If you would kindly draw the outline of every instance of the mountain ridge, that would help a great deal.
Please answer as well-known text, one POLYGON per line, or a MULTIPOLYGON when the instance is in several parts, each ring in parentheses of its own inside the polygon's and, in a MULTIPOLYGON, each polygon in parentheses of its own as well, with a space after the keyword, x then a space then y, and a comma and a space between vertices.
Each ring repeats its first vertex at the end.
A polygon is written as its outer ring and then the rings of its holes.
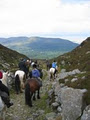
POLYGON ((74 43, 68 40, 59 38, 52 38, 36 37, 9 37, 11 38, 6 38, 4 39, 0 38, 0 42, 7 47, 9 47, 9 48, 17 51, 26 55, 31 58, 35 58, 37 59, 42 58, 44 59, 49 58, 49 59, 60 55, 64 53, 68 52, 75 48, 75 47, 79 45, 76 43, 74 43))

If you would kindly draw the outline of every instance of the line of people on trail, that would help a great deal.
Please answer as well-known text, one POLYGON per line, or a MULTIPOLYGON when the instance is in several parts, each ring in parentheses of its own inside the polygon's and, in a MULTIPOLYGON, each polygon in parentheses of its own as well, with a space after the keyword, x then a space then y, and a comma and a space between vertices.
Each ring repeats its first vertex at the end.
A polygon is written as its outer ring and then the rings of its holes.
MULTIPOLYGON (((32 62, 30 61, 32 60, 24 59, 20 61, 18 66, 20 70, 24 71, 26 75, 26 77, 27 79, 29 75, 30 78, 36 78, 36 79, 38 82, 41 88, 42 84, 42 80, 41 80, 43 76, 42 70, 38 68, 40 67, 39 66, 37 62, 38 61, 32 62), (29 67, 32 66, 33 70, 32 68, 32 71, 29 71, 29 67)), ((0 70, 0 95, 2 99, 8 108, 14 104, 11 102, 10 101, 10 95, 8 87, 3 84, 1 80, 3 76, 3 74, 0 70)), ((55 68, 55 74, 57 71, 57 62, 54 60, 52 64, 52 68, 55 68)))
POLYGON ((34 62, 30 61, 32 60, 25 59, 23 60, 21 60, 18 66, 19 66, 19 69, 25 72, 26 76, 27 79, 29 75, 30 78, 36 78, 38 80, 40 87, 42 86, 42 82, 41 79, 43 75, 42 71, 39 67, 39 63, 38 65, 37 60, 34 62), (29 71, 29 67, 31 66, 32 67, 32 71, 29 71))
MULTIPOLYGON (((39 65, 38 65, 36 60, 32 66, 32 68, 33 68, 31 72, 30 73, 29 68, 32 62, 31 61, 31 60, 26 59, 22 59, 19 63, 18 65, 19 69, 25 72, 26 76, 27 79, 28 77, 28 73, 29 75, 29 77, 32 78, 36 78, 37 79, 40 86, 41 88, 42 84, 42 80, 41 79, 43 75, 42 70, 38 68, 37 70, 37 65, 39 68, 39 65)), ((2 83, 1 79, 3 78, 3 73, 4 72, 0 71, 0 95, 4 103, 6 104, 7 108, 8 108, 14 104, 11 102, 10 101, 10 95, 8 87, 2 83)))

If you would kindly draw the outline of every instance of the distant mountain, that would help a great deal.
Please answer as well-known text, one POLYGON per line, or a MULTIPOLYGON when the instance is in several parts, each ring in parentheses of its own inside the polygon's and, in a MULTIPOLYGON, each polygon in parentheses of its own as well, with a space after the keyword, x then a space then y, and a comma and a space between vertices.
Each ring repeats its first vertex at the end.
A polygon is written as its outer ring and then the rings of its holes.
POLYGON ((4 70, 12 70, 16 68, 17 66, 18 68, 18 64, 21 58, 28 58, 28 57, 15 51, 8 48, 0 44, 0 71, 1 69, 4 70))
POLYGON ((62 54, 70 51, 79 45, 68 40, 57 38, 51 38, 35 37, 29 37, 31 38, 27 37, 11 37, 9 38, 0 38, 0 43, 11 49, 15 50, 26 55, 31 58, 44 58, 42 59, 46 58, 44 59, 52 58, 56 57, 62 54))

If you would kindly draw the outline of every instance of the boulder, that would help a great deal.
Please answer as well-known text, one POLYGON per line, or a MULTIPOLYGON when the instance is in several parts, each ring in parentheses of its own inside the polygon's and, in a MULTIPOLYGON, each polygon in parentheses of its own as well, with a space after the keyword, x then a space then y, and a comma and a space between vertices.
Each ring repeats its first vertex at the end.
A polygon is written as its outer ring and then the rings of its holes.
POLYGON ((81 118, 81 120, 90 120, 90 105, 88 105, 85 109, 81 118))
POLYGON ((67 87, 64 88, 63 89, 62 87, 61 92, 59 97, 61 97, 60 102, 61 102, 62 112, 62 120, 75 120, 80 116, 81 116, 82 101, 82 98, 83 94, 80 89, 75 89, 67 87))

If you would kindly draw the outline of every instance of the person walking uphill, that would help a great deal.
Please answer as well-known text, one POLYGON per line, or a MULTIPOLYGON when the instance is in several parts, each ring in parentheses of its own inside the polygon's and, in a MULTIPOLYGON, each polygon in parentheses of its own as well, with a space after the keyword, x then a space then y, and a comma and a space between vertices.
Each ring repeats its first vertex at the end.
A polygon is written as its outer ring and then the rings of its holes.
POLYGON ((14 104, 10 102, 10 95, 8 87, 3 84, 1 80, 3 78, 3 74, 0 70, 0 95, 4 103, 6 104, 7 108, 8 108, 14 104))

